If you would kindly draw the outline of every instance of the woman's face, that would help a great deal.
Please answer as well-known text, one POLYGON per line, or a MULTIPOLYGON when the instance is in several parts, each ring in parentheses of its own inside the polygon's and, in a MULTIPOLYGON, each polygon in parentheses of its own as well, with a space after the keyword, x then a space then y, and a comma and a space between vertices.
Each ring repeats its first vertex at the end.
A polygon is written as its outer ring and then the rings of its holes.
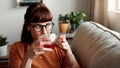
POLYGON ((38 38, 38 36, 50 34, 52 30, 53 26, 53 23, 50 21, 46 22, 44 22, 40 23, 42 22, 38 23, 31 23, 29 28, 31 32, 31 34, 34 40, 38 38))

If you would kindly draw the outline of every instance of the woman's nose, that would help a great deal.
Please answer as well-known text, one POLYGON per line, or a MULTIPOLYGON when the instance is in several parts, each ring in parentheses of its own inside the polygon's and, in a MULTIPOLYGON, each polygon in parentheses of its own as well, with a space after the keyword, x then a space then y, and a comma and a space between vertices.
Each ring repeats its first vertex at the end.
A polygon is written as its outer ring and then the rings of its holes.
POLYGON ((45 27, 43 27, 42 32, 42 34, 47 34, 47 31, 45 27))

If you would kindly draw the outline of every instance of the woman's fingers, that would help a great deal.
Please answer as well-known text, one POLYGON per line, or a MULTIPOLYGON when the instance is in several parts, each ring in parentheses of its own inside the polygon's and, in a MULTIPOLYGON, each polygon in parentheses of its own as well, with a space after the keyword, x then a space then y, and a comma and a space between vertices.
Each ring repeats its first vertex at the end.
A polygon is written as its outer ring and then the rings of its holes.
POLYGON ((43 51, 52 51, 52 49, 50 48, 42 48, 43 51))
POLYGON ((52 51, 52 49, 50 48, 36 48, 33 50, 35 55, 37 56, 38 55, 44 54, 46 50, 47 51, 52 51))
MULTIPOLYGON (((50 48, 45 48, 44 46, 44 42, 37 40, 35 40, 30 47, 28 51, 29 52, 27 52, 29 57, 33 58, 39 55, 41 55, 45 53, 45 51, 52 51, 52 49, 50 48)), ((49 43, 49 42, 48 41, 48 43, 49 43)))
POLYGON ((68 51, 69 49, 70 51, 70 47, 66 39, 66 36, 64 35, 59 35, 61 36, 57 37, 56 41, 55 41, 58 47, 68 51))
POLYGON ((43 54, 45 52, 41 49, 43 48, 38 48, 34 49, 35 56, 36 55, 43 54))
POLYGON ((33 42, 31 46, 33 48, 38 48, 40 44, 41 43, 37 40, 33 42))

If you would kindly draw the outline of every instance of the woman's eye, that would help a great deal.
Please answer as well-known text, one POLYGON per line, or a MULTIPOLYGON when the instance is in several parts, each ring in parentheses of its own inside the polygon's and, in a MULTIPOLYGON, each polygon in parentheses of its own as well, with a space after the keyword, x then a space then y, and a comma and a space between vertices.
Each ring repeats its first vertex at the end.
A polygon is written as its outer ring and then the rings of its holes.
POLYGON ((41 26, 37 25, 34 27, 38 28, 41 26))

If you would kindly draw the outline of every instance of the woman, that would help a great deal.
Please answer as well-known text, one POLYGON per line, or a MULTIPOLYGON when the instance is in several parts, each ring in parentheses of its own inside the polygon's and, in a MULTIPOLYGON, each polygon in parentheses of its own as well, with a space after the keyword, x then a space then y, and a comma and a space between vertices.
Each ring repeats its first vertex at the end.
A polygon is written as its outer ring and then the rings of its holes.
POLYGON ((52 15, 49 9, 43 4, 38 3, 34 3, 28 7, 24 17, 25 21, 24 20, 23 30, 22 32, 21 41, 15 42, 12 46, 10 50, 9 57, 9 68, 80 68, 80 67, 71 51, 67 41, 66 42, 65 36, 61 36, 57 37, 55 41, 56 45, 54 48, 39 47, 42 45, 42 40, 41 42, 38 38, 38 36, 47 35, 51 34, 51 33, 53 26, 52 19, 52 15))

